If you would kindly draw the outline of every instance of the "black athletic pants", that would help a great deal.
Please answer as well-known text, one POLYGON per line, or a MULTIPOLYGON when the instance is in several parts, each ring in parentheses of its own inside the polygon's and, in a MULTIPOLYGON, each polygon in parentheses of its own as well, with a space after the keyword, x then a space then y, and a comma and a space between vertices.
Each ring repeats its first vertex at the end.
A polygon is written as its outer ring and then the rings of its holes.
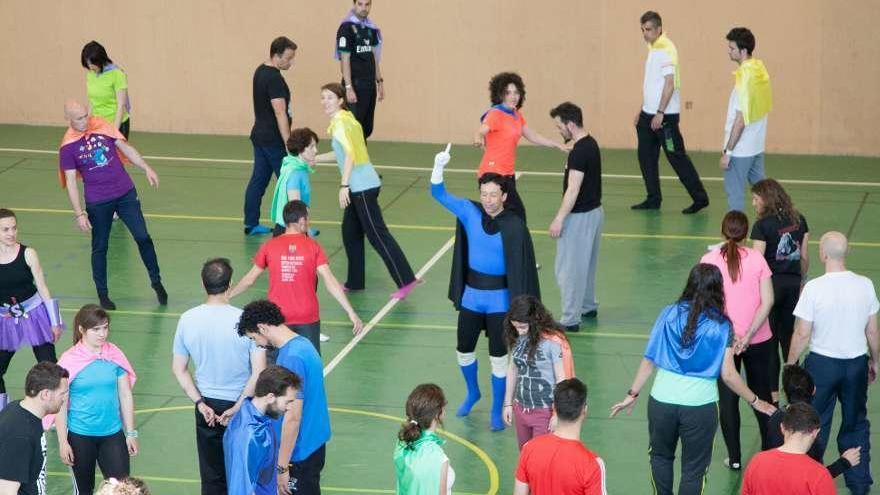
POLYGON ((786 362, 790 347, 795 321, 793 312, 800 295, 801 277, 796 275, 783 274, 783 275, 772 275, 772 283, 774 291, 774 303, 768 316, 770 327, 782 353, 781 359, 777 352, 774 364, 773 376, 778 378, 773 379, 772 392, 779 392, 779 379, 782 363, 786 362))
POLYGON ((377 99, 377 83, 371 78, 369 79, 353 79, 353 88, 357 99, 357 103, 349 103, 349 106, 357 121, 361 124, 365 141, 369 138, 373 130, 374 116, 377 99))
MULTIPOLYGON (((208 425, 196 406, 195 412, 197 449, 198 453, 202 495, 225 495, 227 490, 223 444, 223 437, 227 427, 217 423, 212 427, 208 425)), ((212 409, 218 417, 233 406, 236 402, 224 400, 204 397, 204 403, 212 409)))
MULTIPOLYGON (((767 341, 749 346, 746 351, 733 357, 737 372, 745 364, 746 380, 749 388, 761 399, 768 402, 772 402, 771 393, 772 384, 777 380, 778 375, 774 375, 774 359, 777 345, 774 338, 767 341)), ((740 425, 739 397, 719 378, 718 382, 719 394, 720 424, 731 464, 741 462, 740 425)), ((759 429, 762 444, 761 451, 770 448, 767 436, 767 427, 769 416, 753 409, 759 429)))
POLYGON ((95 467, 96 461, 105 479, 112 478, 120 479, 128 477, 130 473, 130 458, 128 453, 126 439, 124 434, 122 430, 108 436, 85 436, 68 431, 68 441, 72 449, 74 457, 74 464, 72 468, 75 480, 75 484, 78 494, 90 495, 94 492, 95 480, 95 467))
MULTIPOLYGON (((32 350, 37 362, 48 361, 53 363, 57 362, 54 344, 51 342, 32 347, 32 350)), ((6 372, 15 353, 15 351, 0 350, 0 393, 6 393, 4 377, 6 372)))
POLYGON ((659 164, 660 148, 662 147, 670 164, 695 203, 708 203, 708 197, 698 174, 686 151, 684 140, 679 128, 680 115, 676 114, 668 114, 664 115, 662 127, 656 131, 651 129, 650 123, 654 115, 641 112, 636 128, 638 141, 638 158, 647 193, 647 202, 657 206, 661 205, 662 197, 659 175, 659 164))
POLYGON ((323 445, 302 461, 289 463, 290 478, 289 487, 294 495, 320 495, 321 491, 320 486, 320 475, 325 463, 326 447, 327 446, 323 445))
POLYGON ((360 290, 365 288, 365 253, 364 240, 365 236, 384 262, 388 271, 398 288, 413 282, 416 278, 404 253, 390 232, 384 221, 378 199, 380 187, 350 193, 350 203, 344 210, 342 224, 342 237, 348 261, 348 270, 345 285, 349 290, 360 290))
POLYGON ((674 472, 673 467, 677 446, 680 439, 682 445, 681 460, 681 478, 678 495, 702 494, 706 476, 711 462, 714 436, 717 429, 718 417, 717 406, 714 402, 698 406, 684 406, 660 402, 651 397, 648 403, 649 443, 650 462, 655 493, 659 495, 673 495, 674 472))

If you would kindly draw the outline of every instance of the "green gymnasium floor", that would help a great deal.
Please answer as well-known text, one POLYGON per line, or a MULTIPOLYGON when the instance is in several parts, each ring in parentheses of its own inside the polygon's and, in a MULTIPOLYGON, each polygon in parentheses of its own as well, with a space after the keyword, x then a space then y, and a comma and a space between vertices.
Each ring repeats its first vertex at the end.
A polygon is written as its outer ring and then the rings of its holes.
MULTIPOLYGON (((261 240, 242 236, 240 215, 244 188, 250 173, 250 145, 244 137, 190 136, 134 132, 131 142, 160 174, 161 188, 150 190, 139 171, 133 171, 170 295, 168 307, 158 307, 136 249, 123 225, 115 224, 109 255, 111 295, 120 309, 113 313, 111 338, 127 353, 139 375, 135 398, 142 453, 133 460, 133 474, 148 480, 155 494, 199 494, 192 409, 170 372, 172 339, 178 315, 204 299, 198 273, 203 261, 216 255, 231 258, 238 278, 245 273, 261 240)), ((456 314, 446 296, 450 259, 448 252, 429 264, 452 236, 453 218, 430 198, 427 185, 433 156, 442 146, 374 142, 370 151, 383 176, 382 203, 386 220, 416 269, 426 266, 425 283, 380 318, 370 333, 339 361, 326 380, 333 430, 322 481, 325 493, 394 493, 394 476, 391 455, 406 396, 415 384, 431 381, 444 387, 453 412, 465 392, 454 357, 456 314)), ((582 440, 606 460, 610 493, 650 493, 645 403, 640 403, 632 417, 608 420, 608 408, 625 394, 638 363, 648 332, 659 309, 679 295, 688 270, 717 238, 725 201, 715 154, 693 153, 713 202, 708 210, 690 217, 678 212, 691 202, 677 180, 662 180, 666 200, 660 212, 630 212, 629 205, 641 200, 644 192, 633 150, 603 150, 605 228, 599 263, 599 318, 572 337, 578 376, 589 385, 589 414, 582 440)), ((96 300, 90 273, 90 237, 76 230, 66 195, 57 185, 55 151, 63 129, 0 125, 0 205, 18 211, 21 241, 38 249, 52 293, 60 298, 68 321, 79 306, 96 300)), ((770 155, 766 160, 769 175, 785 180, 797 206, 807 217, 815 241, 823 231, 834 229, 849 234, 852 247, 849 268, 880 281, 880 159, 770 155)), ((489 388, 486 341, 479 346, 484 397, 469 418, 446 417, 447 452, 457 473, 456 494, 511 493, 517 453, 514 431, 491 433, 488 429, 489 388)), ((535 238, 544 300, 553 311, 559 311, 559 296, 553 273, 555 245, 545 232, 560 200, 563 155, 555 151, 525 147, 520 149, 520 186, 535 238)), ((343 276, 346 262, 337 225, 341 216, 336 201, 337 170, 322 166, 313 177, 313 218, 336 275, 343 276)), ((366 323, 381 311, 394 287, 378 257, 368 248, 368 291, 352 296, 352 302, 366 323)), ((339 354, 351 337, 345 315, 321 288, 324 329, 333 339, 322 346, 325 364, 339 354)), ((446 179, 453 193, 476 197, 472 170, 478 160, 478 149, 455 145, 451 165, 446 179)), ((706 493, 725 494, 738 492, 740 475, 724 469, 725 448, 719 432, 706 493)), ((70 493, 70 480, 50 435, 50 494, 70 493)), ((28 349, 18 353, 6 378, 11 395, 21 398, 24 374, 34 360, 28 349)), ((747 457, 758 448, 757 429, 749 411, 743 406, 743 447, 747 457)), ((265 295, 266 278, 233 303, 239 305, 265 295)), ((811 245, 811 276, 822 272, 815 244, 811 245)), ((876 421, 879 401, 872 388, 870 418, 876 421)), ((68 332, 60 343, 59 354, 71 344, 68 332)), ((673 174, 663 160, 662 175, 673 174)))

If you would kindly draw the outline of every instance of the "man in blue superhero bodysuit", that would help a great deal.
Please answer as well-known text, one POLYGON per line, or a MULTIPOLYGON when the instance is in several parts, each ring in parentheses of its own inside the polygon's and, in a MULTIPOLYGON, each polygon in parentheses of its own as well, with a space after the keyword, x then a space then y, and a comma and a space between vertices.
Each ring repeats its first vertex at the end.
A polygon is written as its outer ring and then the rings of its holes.
POLYGON ((478 383, 478 366, 474 351, 481 331, 486 331, 489 339, 489 349, 492 372, 491 378, 493 398, 489 425, 493 431, 503 430, 502 410, 508 365, 507 349, 503 336, 503 320, 511 299, 521 294, 540 295, 533 245, 528 229, 520 217, 504 209, 507 183, 501 175, 491 173, 485 174, 480 178, 480 203, 457 197, 447 192, 443 180, 443 169, 450 160, 449 145, 446 150, 436 155, 431 180, 431 195, 442 205, 457 217, 457 225, 449 292, 449 298, 459 312, 457 335, 457 357, 467 388, 467 396, 456 412, 458 416, 467 416, 481 395, 478 383))
POLYGON ((295 401, 297 392, 301 389, 301 379, 282 366, 272 365, 261 371, 256 384, 254 397, 245 399, 239 411, 230 421, 224 435, 224 454, 228 493, 232 494, 263 495, 276 494, 278 489, 276 481, 279 470, 277 462, 279 439, 273 426, 273 420, 282 417, 290 404, 295 401))

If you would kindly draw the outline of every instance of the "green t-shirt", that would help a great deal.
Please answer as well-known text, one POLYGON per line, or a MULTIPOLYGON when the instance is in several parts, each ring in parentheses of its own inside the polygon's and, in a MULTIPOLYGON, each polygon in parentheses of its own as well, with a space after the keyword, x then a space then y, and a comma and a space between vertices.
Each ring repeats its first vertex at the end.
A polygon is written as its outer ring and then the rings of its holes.
POLYGON ((686 406, 699 406, 718 401, 718 380, 683 375, 658 368, 650 394, 655 400, 665 403, 686 406))
MULTIPOLYGON (((117 105, 117 92, 128 88, 126 75, 121 69, 114 67, 108 67, 103 73, 97 74, 93 71, 89 70, 86 75, 87 81, 87 92, 92 114, 102 118, 113 124, 116 115, 117 105)), ((125 107, 121 122, 129 120, 128 102, 125 102, 125 107)))

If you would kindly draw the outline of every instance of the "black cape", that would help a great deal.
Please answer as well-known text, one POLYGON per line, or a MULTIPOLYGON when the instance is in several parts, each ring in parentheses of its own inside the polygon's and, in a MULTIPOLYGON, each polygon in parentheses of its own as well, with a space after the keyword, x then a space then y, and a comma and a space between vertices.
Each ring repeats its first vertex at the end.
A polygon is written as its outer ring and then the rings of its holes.
MULTIPOLYGON (((501 232, 506 269, 507 286, 511 300, 520 295, 527 294, 540 298, 540 289, 532 239, 529 231, 522 219, 513 212, 505 210, 494 218, 490 217, 478 202, 473 202, 482 213, 482 224, 484 231, 490 234, 501 232)), ((460 221, 456 221, 456 232, 448 296, 457 310, 461 310, 461 301, 465 286, 468 269, 468 247, 466 231, 460 221)))

